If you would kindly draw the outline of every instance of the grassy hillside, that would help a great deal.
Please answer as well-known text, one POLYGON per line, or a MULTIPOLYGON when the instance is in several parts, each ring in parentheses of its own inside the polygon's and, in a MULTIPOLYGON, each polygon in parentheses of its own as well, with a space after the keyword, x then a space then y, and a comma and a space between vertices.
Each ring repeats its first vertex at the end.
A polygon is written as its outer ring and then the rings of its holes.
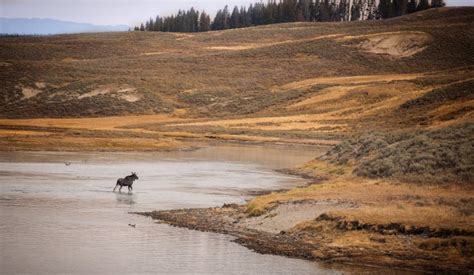
MULTIPOLYGON (((135 32, 65 35, 45 37, 0 37, 0 149, 5 150, 146 150, 189 149, 188 139, 245 142, 323 145, 329 147, 326 154, 287 172, 313 177, 317 183, 287 191, 258 196, 242 208, 238 220, 247 218, 272 223, 273 219, 292 220, 294 224, 270 241, 281 240, 283 234, 295 246, 296 256, 301 257, 299 241, 312 245, 309 258, 437 271, 468 272, 473 271, 474 239, 474 139, 474 8, 438 8, 388 20, 338 23, 293 23, 205 33, 188 34, 135 32), (288 205, 295 211, 315 202, 319 214, 311 219, 306 216, 291 219, 294 212, 277 212, 288 205), (318 202, 333 204, 338 207, 321 210, 318 202)), ((258 247, 264 247, 261 239, 257 239, 258 247)), ((273 253, 288 255, 276 249, 273 253)))
MULTIPOLYGON (((386 88, 406 84, 410 90, 426 86, 412 80, 430 72, 435 78, 446 77, 445 71, 473 66, 472 48, 474 11, 470 8, 454 9, 443 8, 431 10, 395 19, 380 21, 340 23, 300 23, 273 25, 252 28, 195 34, 147 33, 138 32, 65 35, 49 37, 0 38, 1 79, 3 84, 0 115, 7 118, 56 117, 82 117, 114 115, 168 113, 183 109, 193 117, 224 117, 246 115, 311 113, 322 112, 321 108, 298 108, 289 103, 301 102, 315 95, 328 86, 342 86, 346 89, 356 83, 397 82, 386 88), (348 78, 334 82, 314 79, 324 77, 380 75, 401 75, 393 80, 389 77, 383 76, 355 82, 348 78)), ((363 100, 364 94, 353 93, 351 100, 363 100)), ((370 93, 368 101, 387 99, 385 93, 374 99, 370 93)), ((466 78, 462 75, 445 81, 450 82, 466 78)))
MULTIPOLYGON (((31 136, 24 130, 40 130, 49 134, 72 136, 64 127, 76 128, 75 137, 79 137, 78 128, 97 131, 90 117, 145 115, 158 115, 157 119, 125 119, 130 124, 120 124, 120 131, 146 133, 157 136, 194 138, 334 145, 350 135, 368 131, 431 130, 457 124, 471 123, 473 118, 473 82, 474 8, 438 8, 388 20, 335 23, 291 23, 195 34, 134 32, 63 35, 44 37, 6 37, 0 39, 0 78, 2 82, 0 104, 3 133, 16 148, 31 136), (54 118, 84 118, 83 122, 74 124, 78 120, 63 121, 54 118), (12 120, 8 118, 48 118, 53 120, 12 120), (15 134, 21 133, 22 142, 17 142, 15 134)), ((115 129, 111 123, 106 131, 115 129)))

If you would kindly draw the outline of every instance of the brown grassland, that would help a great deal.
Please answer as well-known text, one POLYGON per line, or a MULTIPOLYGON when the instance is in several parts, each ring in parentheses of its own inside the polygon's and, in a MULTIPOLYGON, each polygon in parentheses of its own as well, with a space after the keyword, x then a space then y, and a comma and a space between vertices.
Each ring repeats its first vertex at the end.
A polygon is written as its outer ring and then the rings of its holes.
POLYGON ((256 197, 246 205, 241 218, 266 217, 279 205, 297 202, 332 200, 356 206, 331 210, 310 219, 301 220, 284 232, 307 244, 321 244, 312 255, 317 259, 438 271, 472 272, 474 268, 474 91, 474 8, 438 8, 388 20, 335 23, 289 23, 215 32, 187 34, 135 32, 62 35, 46 37, 0 37, 0 138, 1 150, 137 151, 190 149, 187 140, 216 140, 254 143, 328 145, 328 153, 287 172, 314 178, 315 184, 256 197))

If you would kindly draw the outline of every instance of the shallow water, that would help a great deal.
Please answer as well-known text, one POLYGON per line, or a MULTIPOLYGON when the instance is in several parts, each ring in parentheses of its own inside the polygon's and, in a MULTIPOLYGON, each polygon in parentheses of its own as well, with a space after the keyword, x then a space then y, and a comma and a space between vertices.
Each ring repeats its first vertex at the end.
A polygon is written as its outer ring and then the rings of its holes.
POLYGON ((38 274, 69 273, 90 274, 164 273, 247 274, 322 274, 369 270, 339 265, 324 265, 313 262, 270 255, 257 254, 231 241, 232 237, 219 234, 198 232, 156 223, 150 219, 127 212, 166 209, 218 206, 224 203, 244 203, 249 191, 285 188, 305 182, 301 179, 276 173, 273 169, 293 166, 313 158, 321 152, 316 149, 254 146, 219 146, 188 152, 136 153, 0 153, 0 243, 0 270, 5 274, 32 273, 38 274), (140 178, 134 185, 133 194, 112 192, 116 178, 127 175, 131 171, 137 172, 140 178), (136 224, 135 229, 127 224, 136 224), (72 162, 69 167, 64 162, 72 162))

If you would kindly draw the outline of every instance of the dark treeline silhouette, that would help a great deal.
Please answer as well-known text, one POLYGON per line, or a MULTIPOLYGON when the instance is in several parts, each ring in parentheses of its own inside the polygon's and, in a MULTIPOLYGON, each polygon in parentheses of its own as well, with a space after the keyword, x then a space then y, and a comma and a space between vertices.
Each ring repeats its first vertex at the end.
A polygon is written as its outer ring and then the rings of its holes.
POLYGON ((171 16, 151 18, 145 23, 135 27, 135 31, 187 32, 201 32, 213 30, 220 30, 287 22, 328 22, 385 19, 431 8, 445 6, 444 0, 345 0, 270 0, 266 3, 259 2, 246 7, 235 7, 230 11, 228 5, 218 11, 212 21, 209 15, 204 11, 200 12, 192 8, 187 11, 181 11, 171 16))

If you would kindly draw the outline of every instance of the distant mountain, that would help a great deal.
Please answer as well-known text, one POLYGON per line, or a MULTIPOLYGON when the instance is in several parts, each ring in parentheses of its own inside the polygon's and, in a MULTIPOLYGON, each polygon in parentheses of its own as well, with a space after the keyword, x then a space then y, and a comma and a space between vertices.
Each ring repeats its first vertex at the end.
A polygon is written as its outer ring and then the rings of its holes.
POLYGON ((117 25, 113 26, 105 25, 97 25, 86 23, 80 23, 50 19, 44 19, 34 18, 30 19, 24 18, 0 18, 0 34, 9 34, 32 35, 32 34, 39 35, 59 34, 68 33, 98 32, 126 31, 129 27, 125 25, 117 25))

